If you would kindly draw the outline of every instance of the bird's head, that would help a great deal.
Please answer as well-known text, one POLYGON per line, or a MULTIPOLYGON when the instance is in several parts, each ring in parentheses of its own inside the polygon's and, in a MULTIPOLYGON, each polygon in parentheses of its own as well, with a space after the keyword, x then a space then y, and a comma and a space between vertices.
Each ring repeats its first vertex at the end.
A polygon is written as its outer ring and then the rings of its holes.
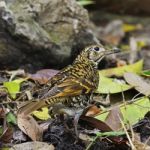
POLYGON ((120 50, 116 48, 109 50, 111 49, 107 49, 103 46, 99 44, 100 45, 92 45, 85 48, 77 58, 78 61, 78 59, 83 62, 87 60, 91 62, 96 65, 107 55, 119 52, 120 50))

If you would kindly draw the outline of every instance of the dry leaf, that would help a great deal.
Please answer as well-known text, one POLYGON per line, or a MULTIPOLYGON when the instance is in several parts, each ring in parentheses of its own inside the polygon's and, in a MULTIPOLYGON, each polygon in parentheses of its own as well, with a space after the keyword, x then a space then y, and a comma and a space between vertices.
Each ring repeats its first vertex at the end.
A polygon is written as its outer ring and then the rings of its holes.
POLYGON ((6 143, 10 143, 13 137, 13 129, 11 127, 7 127, 6 130, 5 128, 3 133, 0 137, 0 141, 6 143))
MULTIPOLYGON (((91 128, 100 130, 102 132, 108 132, 113 131, 109 125, 108 125, 104 122, 95 118, 87 116, 83 116, 83 114, 80 118, 80 123, 85 125, 91 128)), ((119 137, 109 137, 110 140, 116 143, 120 143, 123 142, 123 139, 119 137)))
POLYGON ((150 95, 150 84, 149 84, 142 79, 141 77, 136 74, 132 73, 125 73, 124 76, 125 79, 128 83, 129 84, 135 87, 136 90, 145 95, 148 96, 150 95))
POLYGON ((6 121, 7 121, 6 117, 6 113, 7 113, 6 109, 2 107, 0 107, 0 123, 1 121, 0 130, 0 141, 5 143, 9 143, 11 140, 13 136, 13 129, 10 127, 8 125, 6 121))
POLYGON ((115 106, 117 107, 115 107, 110 110, 108 115, 105 121, 105 123, 111 127, 111 130, 112 128, 115 132, 116 131, 120 130, 122 126, 120 121, 119 117, 122 118, 123 118, 123 116, 121 112, 119 107, 115 106))
POLYGON ((52 144, 50 145, 44 142, 25 142, 27 143, 18 144, 14 145, 11 149, 10 147, 10 150, 54 150, 55 149, 53 145, 52 144))
POLYGON ((17 120, 19 128, 34 141, 41 141, 42 137, 43 131, 42 129, 34 119, 33 117, 29 115, 27 116, 26 116, 22 114, 18 114, 17 116, 17 120))
POLYGON ((50 78, 57 74, 59 71, 58 70, 48 69, 45 69, 37 71, 35 74, 30 74, 28 75, 29 79, 31 79, 35 81, 37 81, 41 84, 46 84, 50 78))
POLYGON ((85 114, 85 116, 93 116, 99 113, 100 113, 101 110, 96 106, 94 104, 92 107, 91 105, 85 114))

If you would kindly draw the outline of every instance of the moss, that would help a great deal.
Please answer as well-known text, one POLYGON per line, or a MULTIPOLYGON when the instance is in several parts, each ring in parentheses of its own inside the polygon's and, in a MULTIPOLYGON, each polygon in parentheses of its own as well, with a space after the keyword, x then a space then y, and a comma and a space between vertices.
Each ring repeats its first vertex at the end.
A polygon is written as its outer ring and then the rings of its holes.
POLYGON ((52 30, 48 31, 50 37, 52 41, 58 44, 65 43, 63 42, 68 42, 69 41, 72 34, 74 34, 73 31, 73 29, 71 25, 69 24, 64 24, 60 25, 60 24, 56 26, 58 27, 55 27, 55 30, 52 30))

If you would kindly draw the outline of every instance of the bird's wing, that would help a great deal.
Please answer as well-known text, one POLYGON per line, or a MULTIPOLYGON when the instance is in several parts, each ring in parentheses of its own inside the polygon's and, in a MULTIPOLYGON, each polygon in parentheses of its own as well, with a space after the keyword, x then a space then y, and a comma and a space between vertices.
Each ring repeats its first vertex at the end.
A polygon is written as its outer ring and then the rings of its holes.
POLYGON ((50 97, 59 97, 74 96, 80 95, 84 93, 88 93, 95 88, 94 84, 88 80, 83 78, 78 78, 78 79, 70 77, 71 78, 68 78, 64 79, 62 83, 57 84, 48 91, 43 97, 43 98, 50 97))
POLYGON ((56 85, 50 89, 44 97, 39 100, 34 100, 30 101, 23 106, 18 110, 18 113, 22 113, 26 115, 31 113, 31 112, 47 105, 52 105, 58 102, 62 102, 64 99, 64 98, 72 96, 76 96, 80 95, 84 93, 88 93, 94 89, 95 87, 89 80, 80 78, 76 79, 77 78, 73 78, 69 77, 71 78, 66 78, 63 82, 56 85))

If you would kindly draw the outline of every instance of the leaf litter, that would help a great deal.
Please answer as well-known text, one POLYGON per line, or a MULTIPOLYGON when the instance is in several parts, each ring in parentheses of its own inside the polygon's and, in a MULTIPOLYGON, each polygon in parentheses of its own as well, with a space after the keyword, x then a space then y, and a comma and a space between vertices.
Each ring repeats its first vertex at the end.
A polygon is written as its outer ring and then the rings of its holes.
MULTIPOLYGON (((43 141, 53 145, 57 149, 63 149, 63 147, 67 147, 69 149, 75 148, 76 149, 84 149, 89 148, 93 149, 99 147, 99 146, 104 149, 119 149, 119 147, 125 147, 125 149, 129 148, 127 144, 127 140, 126 135, 124 131, 118 118, 119 115, 123 119, 125 115, 127 120, 129 119, 127 114, 122 113, 122 108, 115 107, 115 108, 111 107, 109 112, 105 120, 100 117, 103 116, 103 110, 98 108, 94 104, 91 108, 86 111, 86 113, 79 116, 79 120, 77 124, 77 128, 79 136, 76 135, 75 129, 74 118, 64 118, 63 120, 59 119, 49 119, 51 120, 48 124, 48 128, 44 128, 40 125, 42 125, 42 120, 46 120, 50 117, 48 112, 48 108, 43 108, 43 110, 33 112, 37 119, 37 121, 34 120, 32 116, 24 116, 20 114, 18 116, 17 114, 18 120, 16 123, 16 115, 13 113, 11 113, 12 107, 7 107, 10 111, 7 116, 7 120, 5 122, 12 125, 17 123, 17 125, 30 139, 34 141, 39 140, 43 140, 43 141), (90 138, 88 140, 84 139, 83 141, 83 135, 90 138), (96 114, 97 118, 93 118, 96 114)), ((11 81, 6 81, 10 84, 15 81, 20 87, 19 89, 22 90, 22 84, 23 86, 23 92, 27 89, 31 91, 35 87, 33 86, 25 85, 24 80, 27 83, 32 79, 35 84, 39 83, 38 88, 41 88, 41 84, 47 83, 48 79, 52 77, 51 73, 48 71, 48 75, 45 75, 47 73, 47 69, 43 78, 43 69, 42 72, 42 76, 38 74, 39 78, 28 78, 15 79, 11 81)), ((102 79, 105 85, 105 79, 110 80, 107 84, 107 90, 106 94, 111 93, 111 82, 116 82, 112 88, 112 89, 118 85, 115 84, 122 84, 120 78, 117 82, 110 78, 104 76, 102 79)), ((5 134, 1 132, 1 137, 6 139, 7 133, 13 140, 13 132, 16 133, 19 131, 13 127, 11 131, 7 129, 5 134)), ((138 109, 134 108, 132 102, 131 105, 132 113, 138 109)), ((130 85, 129 81, 127 85, 129 87, 128 90, 134 87, 134 85, 130 85)), ((120 93, 125 90, 121 87, 116 93, 120 93)), ((20 140, 25 141, 23 140, 30 141, 28 138, 26 139, 21 136, 20 140)), ((20 142, 16 137, 14 140, 20 142)), ((12 93, 12 90, 8 90, 9 93, 12 93)), ((144 116, 144 113, 139 116, 144 116)), ((105 86, 103 86, 106 92, 105 86)), ((24 146, 21 143, 20 146, 24 146)), ((146 105, 149 106, 148 102, 146 105)), ((145 111, 146 113, 149 109, 145 111)), ((124 80, 124 84, 126 84, 124 80)), ((20 91, 14 92, 16 93, 20 91)), ((18 145, 14 145, 14 147, 16 146, 18 145)), ((27 97, 24 98, 27 99, 27 97)))
MULTIPOLYGON (((0 92, 0 98, 2 107, 0 109, 0 147, 3 148, 11 147, 17 149, 29 149, 29 147, 35 149, 61 149, 59 150, 68 149, 74 149, 78 150, 87 149, 118 150, 122 149, 123 150, 130 149, 133 143, 137 149, 146 146, 148 149, 150 130, 150 119, 149 80, 149 70, 143 71, 144 62, 141 58, 137 60, 137 49, 141 48, 145 46, 139 46, 140 41, 133 37, 128 41, 130 41, 129 45, 121 45, 120 47, 126 46, 128 50, 132 48, 135 54, 125 59, 113 57, 116 62, 115 66, 110 63, 107 65, 114 67, 104 69, 99 71, 100 77, 100 81, 98 89, 94 93, 97 97, 99 101, 95 101, 89 107, 84 109, 78 116, 73 117, 69 117, 66 115, 50 116, 51 108, 43 108, 32 113, 32 116, 26 116, 16 113, 19 106, 29 100, 41 97, 43 93, 46 93, 46 84, 50 78, 59 72, 58 70, 48 69, 40 70, 33 74, 26 73, 24 70, 4 71, 0 72, 1 85, 0 92), (111 106, 107 108, 102 107, 99 102, 101 101, 99 94, 105 99, 107 99, 108 95, 113 95, 115 94, 122 95, 122 98, 119 104, 111 104, 111 99, 110 102, 111 106), (135 97, 128 100, 124 99, 125 90, 127 93, 133 89, 137 90, 135 97), (132 136, 138 133, 140 138, 133 140, 132 136), (132 142, 131 144, 129 141, 127 134, 127 132, 132 142), (44 142, 30 142, 38 140, 44 142), (141 78, 142 74, 146 79, 141 78), (142 142, 146 142, 145 146, 142 142)), ((138 25, 123 24, 123 21, 120 25, 120 30, 123 34, 117 32, 112 36, 109 35, 112 33, 111 24, 104 30, 106 35, 103 40, 107 41, 116 45, 119 44, 126 33, 132 32, 137 30, 141 30, 138 25)), ((113 22, 114 27, 119 22, 113 22)), ((126 53, 125 50, 121 53, 126 53)))

